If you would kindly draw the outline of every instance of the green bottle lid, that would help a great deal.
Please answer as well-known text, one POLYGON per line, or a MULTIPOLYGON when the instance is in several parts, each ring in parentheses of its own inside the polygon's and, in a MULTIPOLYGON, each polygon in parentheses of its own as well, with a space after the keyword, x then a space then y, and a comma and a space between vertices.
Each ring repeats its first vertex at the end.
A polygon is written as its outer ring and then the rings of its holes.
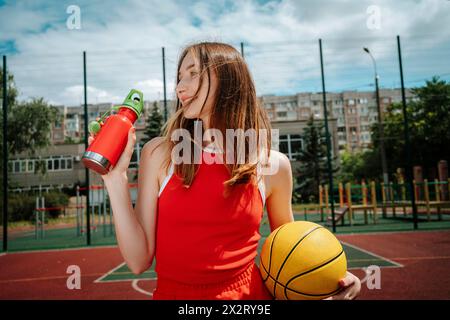
POLYGON ((132 89, 125 99, 123 103, 120 107, 126 107, 132 110, 136 113, 138 119, 142 113, 144 105, 143 94, 142 92, 135 89, 132 89))

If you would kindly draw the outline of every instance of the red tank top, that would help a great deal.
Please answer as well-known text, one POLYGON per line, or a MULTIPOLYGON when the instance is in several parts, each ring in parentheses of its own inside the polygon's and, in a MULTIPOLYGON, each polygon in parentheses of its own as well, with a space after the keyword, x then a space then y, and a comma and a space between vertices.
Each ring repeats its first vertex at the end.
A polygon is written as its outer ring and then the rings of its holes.
POLYGON ((245 270, 254 260, 257 254, 257 248, 260 237, 259 229, 265 203, 264 186, 261 179, 258 187, 251 183, 239 185, 226 199, 223 194, 224 188, 223 182, 231 178, 224 164, 208 164, 202 161, 192 184, 189 188, 184 187, 181 178, 173 172, 174 166, 170 166, 169 173, 161 187, 158 202, 156 237, 156 265, 155 270, 159 277, 164 277, 180 282, 194 284, 200 283, 205 284, 225 281, 245 270))

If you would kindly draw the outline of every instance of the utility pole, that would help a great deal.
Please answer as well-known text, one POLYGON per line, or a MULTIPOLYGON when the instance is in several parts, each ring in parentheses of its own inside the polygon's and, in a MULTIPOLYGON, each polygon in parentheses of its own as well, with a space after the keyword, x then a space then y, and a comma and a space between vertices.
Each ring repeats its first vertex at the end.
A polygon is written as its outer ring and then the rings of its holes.
POLYGON ((322 89, 323 101, 324 115, 326 136, 327 154, 327 166, 329 178, 329 183, 331 202, 331 207, 332 223, 333 233, 337 232, 336 231, 335 211, 334 204, 334 195, 333 176, 331 158, 331 143, 329 130, 328 125, 328 114, 326 100, 326 95, 324 73, 323 59, 322 48, 322 42, 320 38, 319 41, 320 60, 321 68, 322 89))
POLYGON ((372 60, 373 61, 375 78, 376 98, 377 109, 378 119, 378 130, 380 142, 380 153, 382 168, 383 176, 383 180, 385 188, 387 188, 389 181, 386 156, 384 141, 384 133, 383 116, 381 110, 379 92, 379 77, 377 71, 376 62, 369 49, 365 47, 364 51, 368 53, 372 60))

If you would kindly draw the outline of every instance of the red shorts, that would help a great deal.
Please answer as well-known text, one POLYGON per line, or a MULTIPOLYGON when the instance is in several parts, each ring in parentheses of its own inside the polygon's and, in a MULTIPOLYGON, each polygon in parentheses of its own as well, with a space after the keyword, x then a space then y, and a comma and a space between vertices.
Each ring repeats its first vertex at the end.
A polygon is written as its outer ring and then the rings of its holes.
POLYGON ((190 285, 159 277, 157 282, 157 286, 153 293, 153 300, 273 300, 273 298, 263 282, 258 266, 254 262, 243 272, 234 278, 226 282, 206 285, 190 285))

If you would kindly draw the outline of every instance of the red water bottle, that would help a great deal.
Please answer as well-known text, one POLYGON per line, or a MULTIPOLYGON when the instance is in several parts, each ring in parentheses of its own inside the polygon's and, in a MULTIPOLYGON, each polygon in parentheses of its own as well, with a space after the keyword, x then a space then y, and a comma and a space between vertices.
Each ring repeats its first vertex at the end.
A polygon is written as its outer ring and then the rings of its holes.
POLYGON ((124 101, 122 105, 113 107, 113 110, 118 110, 118 113, 108 116, 105 121, 104 118, 111 110, 106 113, 101 117, 89 124, 89 132, 95 135, 94 139, 84 153, 82 160, 84 166, 102 175, 107 174, 110 168, 116 165, 127 144, 128 138, 128 133, 130 129, 141 114, 143 109, 143 93, 137 90, 132 89, 124 101))

